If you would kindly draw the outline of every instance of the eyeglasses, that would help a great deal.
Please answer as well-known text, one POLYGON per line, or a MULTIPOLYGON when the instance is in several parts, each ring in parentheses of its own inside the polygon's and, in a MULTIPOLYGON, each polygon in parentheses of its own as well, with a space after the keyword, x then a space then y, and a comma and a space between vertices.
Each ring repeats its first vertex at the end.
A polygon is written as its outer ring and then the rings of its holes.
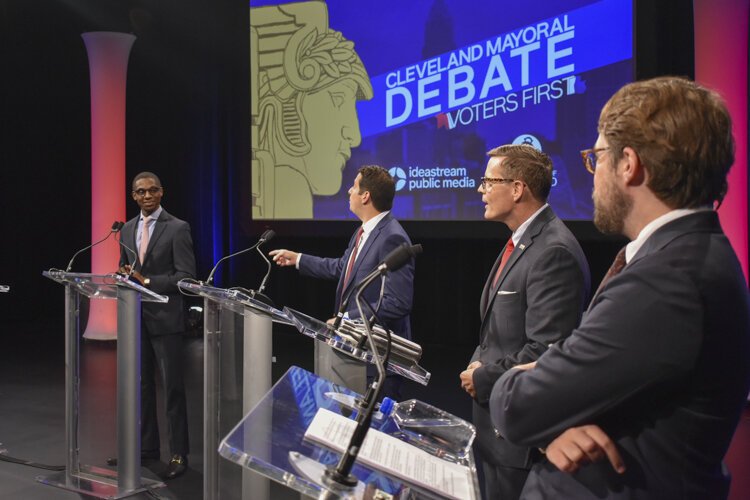
POLYGON ((144 188, 138 189, 133 191, 133 193, 139 197, 145 196, 147 192, 148 193, 153 196, 159 193, 162 189, 161 187, 152 187, 148 189, 142 189, 144 188))
POLYGON ((586 170, 592 174, 594 174, 597 167, 597 153, 611 149, 608 147, 604 147, 602 148, 595 148, 587 149, 580 151, 581 156, 583 160, 586 170))
POLYGON ((495 183, 506 183, 515 182, 517 179, 494 178, 487 177, 483 177, 479 179, 482 189, 486 190, 490 187, 495 183))

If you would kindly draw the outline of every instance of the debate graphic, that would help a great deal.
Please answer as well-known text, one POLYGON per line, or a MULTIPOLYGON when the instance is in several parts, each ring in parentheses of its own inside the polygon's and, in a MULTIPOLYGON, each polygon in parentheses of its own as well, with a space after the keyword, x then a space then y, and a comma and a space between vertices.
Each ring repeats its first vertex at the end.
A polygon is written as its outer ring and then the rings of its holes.
POLYGON ((269 0, 251 0, 250 18, 253 30, 251 49, 258 66, 251 68, 258 96, 276 99, 272 106, 253 103, 253 218, 340 220, 355 218, 348 210, 348 191, 361 164, 380 164, 395 177, 397 190, 392 213, 401 220, 481 220, 483 209, 477 187, 487 162, 486 151, 506 143, 529 143, 549 154, 554 163, 553 186, 549 202, 563 219, 583 220, 592 218, 592 178, 581 163, 579 151, 594 145, 599 109, 613 92, 634 78, 632 0, 576 0, 509 2, 482 0, 357 1, 339 0, 285 4, 269 0), (277 66, 265 62, 276 57, 293 62, 293 72, 314 80, 319 73, 303 64, 311 59, 322 67, 340 69, 336 77, 321 70, 328 79, 303 89, 277 66), (307 30, 339 38, 309 46, 301 44, 307 30), (345 57, 335 42, 349 48, 347 64, 338 64, 336 57, 345 57), (313 112, 312 96, 319 98, 313 112), (273 11, 263 20, 258 14, 273 11), (289 25, 280 24, 279 19, 289 19, 289 25))
POLYGON ((308 219, 313 217, 313 195, 334 195, 341 189, 342 171, 354 148, 360 144, 361 138, 355 105, 356 100, 372 98, 372 90, 366 70, 354 50, 354 44, 336 31, 329 29, 326 4, 319 2, 305 2, 267 7, 251 8, 251 76, 252 214, 254 219, 308 219))

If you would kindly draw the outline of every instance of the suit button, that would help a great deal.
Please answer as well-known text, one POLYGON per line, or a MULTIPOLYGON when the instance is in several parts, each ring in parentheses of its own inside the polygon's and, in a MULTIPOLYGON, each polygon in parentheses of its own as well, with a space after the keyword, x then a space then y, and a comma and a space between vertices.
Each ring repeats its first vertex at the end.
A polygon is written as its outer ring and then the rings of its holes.
POLYGON ((502 436, 498 429, 494 428, 493 428, 496 438, 501 439, 502 439, 502 436))
POLYGON ((486 344, 481 344, 480 348, 483 350, 486 350, 487 348, 486 344))

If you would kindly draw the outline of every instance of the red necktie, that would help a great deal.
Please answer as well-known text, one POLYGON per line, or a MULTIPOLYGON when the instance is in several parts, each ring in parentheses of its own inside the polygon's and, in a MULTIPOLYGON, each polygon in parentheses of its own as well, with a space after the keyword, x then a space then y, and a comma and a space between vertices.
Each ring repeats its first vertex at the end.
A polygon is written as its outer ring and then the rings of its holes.
POLYGON ((348 263, 342 288, 342 295, 344 289, 349 281, 351 272, 358 253, 358 249, 360 241, 364 231, 362 227, 360 227, 357 234, 352 252, 348 263))
POLYGON ((506 264, 515 247, 512 238, 508 240, 508 241, 505 247, 505 250, 501 258, 501 261, 499 265, 492 283, 492 288, 495 287, 502 272, 502 271, 506 264))

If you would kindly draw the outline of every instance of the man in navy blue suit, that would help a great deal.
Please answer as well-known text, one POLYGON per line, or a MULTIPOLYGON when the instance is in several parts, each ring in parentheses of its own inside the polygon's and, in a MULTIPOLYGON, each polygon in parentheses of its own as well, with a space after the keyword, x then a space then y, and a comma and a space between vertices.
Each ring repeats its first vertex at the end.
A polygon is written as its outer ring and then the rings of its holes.
MULTIPOLYGON (((395 191, 395 181, 384 168, 377 166, 362 166, 349 191, 349 208, 363 223, 352 237, 344 254, 337 258, 324 258, 282 249, 270 251, 274 261, 281 266, 295 266, 303 275, 321 278, 338 280, 334 311, 338 312, 343 302, 356 284, 377 267, 390 252, 404 243, 412 244, 401 224, 390 215, 395 191)), ((400 269, 387 274, 383 299, 377 314, 384 327, 403 337, 410 338, 410 316, 413 294, 414 263, 413 259, 400 269)), ((365 370, 361 364, 337 352, 328 352, 322 344, 316 342, 316 372, 335 382, 361 392, 365 389, 365 370)), ((395 376, 388 376, 382 393, 398 400, 400 380, 395 376)), ((372 284, 363 294, 363 298, 374 307, 378 300, 379 286, 372 284)), ((351 299, 345 308, 349 318, 358 318, 359 314, 355 301, 351 299)))

